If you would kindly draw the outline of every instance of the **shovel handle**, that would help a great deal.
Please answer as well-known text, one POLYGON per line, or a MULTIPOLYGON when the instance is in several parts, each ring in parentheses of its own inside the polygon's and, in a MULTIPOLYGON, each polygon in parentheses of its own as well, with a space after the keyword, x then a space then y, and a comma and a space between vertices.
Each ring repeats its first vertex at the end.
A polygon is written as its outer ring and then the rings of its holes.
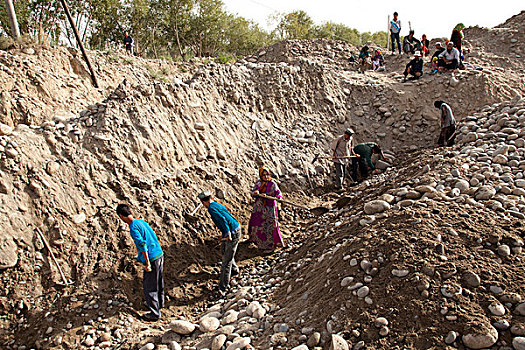
POLYGON ((202 202, 189 214, 192 216, 194 216, 197 211, 203 206, 202 202))
POLYGON ((65 285, 72 284, 67 279, 61 267, 56 259, 54 254, 47 240, 39 228, 37 226, 36 230, 50 254, 52 258, 52 259, 56 265, 63 280, 65 285))
POLYGON ((280 198, 269 196, 265 194, 258 194, 258 198, 259 197, 267 199, 274 200, 279 202, 288 204, 305 210, 311 210, 308 208, 303 206, 280 198))

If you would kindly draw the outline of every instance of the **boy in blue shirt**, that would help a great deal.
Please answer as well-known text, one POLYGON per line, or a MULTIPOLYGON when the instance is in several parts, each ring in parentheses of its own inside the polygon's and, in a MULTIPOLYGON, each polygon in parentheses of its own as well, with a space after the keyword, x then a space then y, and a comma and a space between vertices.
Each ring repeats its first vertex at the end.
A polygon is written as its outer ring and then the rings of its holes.
POLYGON ((212 220, 222 234, 220 238, 221 246, 221 250, 223 254, 222 261, 220 279, 218 290, 221 292, 225 292, 229 287, 230 275, 236 275, 239 273, 239 269, 234 260, 238 245, 241 233, 241 227, 239 223, 224 206, 216 202, 211 199, 211 192, 207 191, 203 191, 198 196, 205 208, 207 208, 212 220))
POLYGON ((145 266, 143 277, 143 287, 145 299, 150 312, 142 317, 144 321, 156 321, 161 317, 160 310, 164 305, 163 257, 163 252, 155 233, 146 221, 133 218, 129 206, 125 204, 119 204, 116 210, 118 215, 122 221, 129 225, 130 230, 130 234, 133 239, 138 251, 137 260, 145 266))

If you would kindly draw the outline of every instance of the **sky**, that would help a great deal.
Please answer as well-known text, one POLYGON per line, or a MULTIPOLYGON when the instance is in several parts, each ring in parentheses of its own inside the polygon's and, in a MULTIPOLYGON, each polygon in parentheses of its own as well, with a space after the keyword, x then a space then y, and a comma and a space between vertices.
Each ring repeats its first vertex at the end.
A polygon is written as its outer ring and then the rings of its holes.
POLYGON ((345 0, 223 0, 227 11, 258 23, 262 28, 269 30, 275 28, 275 23, 269 23, 268 17, 276 13, 287 13, 297 10, 303 10, 312 18, 315 24, 319 24, 330 21, 343 24, 362 32, 387 31, 388 16, 397 10, 402 26, 401 36, 409 33, 409 21, 417 38, 426 33, 429 39, 434 38, 449 37, 454 26, 461 22, 467 26, 493 27, 504 22, 509 18, 525 10, 525 0, 501 0, 493 1, 453 0, 441 2, 425 0, 417 1, 395 0, 371 0, 365 1, 345 0))

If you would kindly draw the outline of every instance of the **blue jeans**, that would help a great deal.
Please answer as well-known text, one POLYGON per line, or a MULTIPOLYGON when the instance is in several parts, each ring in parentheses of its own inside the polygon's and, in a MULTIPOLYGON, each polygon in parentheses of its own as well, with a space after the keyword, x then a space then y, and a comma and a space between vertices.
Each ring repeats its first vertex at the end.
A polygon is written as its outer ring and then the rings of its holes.
POLYGON ((392 53, 393 52, 395 51, 395 41, 397 41, 397 44, 399 53, 401 53, 401 50, 400 37, 399 33, 391 33, 392 53))

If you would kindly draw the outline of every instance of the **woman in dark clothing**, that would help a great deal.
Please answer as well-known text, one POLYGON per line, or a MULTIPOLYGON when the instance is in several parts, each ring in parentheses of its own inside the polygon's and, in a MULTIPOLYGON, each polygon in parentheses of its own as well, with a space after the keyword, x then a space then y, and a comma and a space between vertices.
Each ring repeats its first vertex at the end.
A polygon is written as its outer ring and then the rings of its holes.
POLYGON ((464 37, 463 31, 462 31, 465 27, 463 23, 458 23, 454 28, 451 37, 450 41, 454 43, 454 47, 460 52, 460 58, 463 59, 462 46, 462 41, 464 37))

